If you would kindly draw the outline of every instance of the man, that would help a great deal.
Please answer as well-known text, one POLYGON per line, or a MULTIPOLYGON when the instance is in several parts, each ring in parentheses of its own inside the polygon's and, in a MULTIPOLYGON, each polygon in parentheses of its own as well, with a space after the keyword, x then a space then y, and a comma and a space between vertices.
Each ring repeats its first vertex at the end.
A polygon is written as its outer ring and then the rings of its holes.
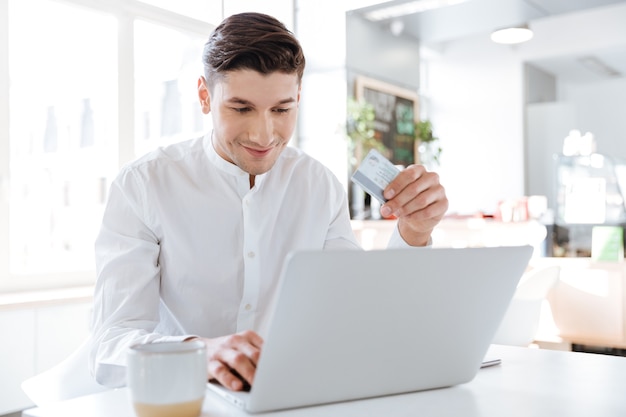
MULTIPOLYGON (((205 137, 173 145, 153 152, 125 166, 112 185, 99 236, 96 241, 97 281, 95 293, 93 340, 90 357, 96 380, 111 387, 125 384, 125 355, 131 344, 200 338, 207 344, 209 376, 236 391, 253 382, 256 364, 262 351, 264 332, 283 260, 289 251, 301 249, 359 248, 350 225, 346 193, 335 177, 320 163, 287 144, 295 129, 305 59, 298 41, 280 22, 264 14, 248 13, 228 17, 212 34, 203 51, 205 74, 198 80, 198 94, 202 111, 212 116, 214 130, 205 137)), ((432 231, 447 210, 448 202, 437 175, 419 166, 409 166, 386 188, 383 214, 398 216, 398 224, 390 246, 427 246, 432 231)))

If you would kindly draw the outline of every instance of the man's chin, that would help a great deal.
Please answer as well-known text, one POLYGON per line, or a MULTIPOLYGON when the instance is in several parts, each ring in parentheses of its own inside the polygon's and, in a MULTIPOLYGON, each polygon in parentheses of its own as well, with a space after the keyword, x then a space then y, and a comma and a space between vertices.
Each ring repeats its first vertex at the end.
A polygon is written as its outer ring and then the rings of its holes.
POLYGON ((254 162, 246 161, 242 161, 243 163, 237 165, 244 171, 251 175, 261 175, 267 173, 274 165, 277 160, 273 159, 272 160, 258 161, 252 161, 254 162))
POLYGON ((262 170, 256 170, 248 173, 253 176, 257 176, 262 175, 268 172, 271 168, 272 167, 262 170))
POLYGON ((273 164, 272 164, 268 166, 259 166, 257 165, 253 166, 249 165, 245 166, 240 166, 241 169, 246 172, 250 175, 255 176, 261 175, 267 173, 273 166, 273 164))

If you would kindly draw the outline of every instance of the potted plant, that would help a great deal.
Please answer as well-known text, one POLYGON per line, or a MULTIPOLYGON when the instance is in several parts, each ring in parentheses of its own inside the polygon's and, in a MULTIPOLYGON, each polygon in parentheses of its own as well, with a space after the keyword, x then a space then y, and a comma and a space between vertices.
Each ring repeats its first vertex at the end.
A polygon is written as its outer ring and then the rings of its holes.
MULTIPOLYGON (((357 100, 353 98, 349 98, 347 104, 347 110, 346 131, 348 138, 348 163, 349 177, 353 174, 367 153, 372 149, 376 149, 384 155, 389 156, 390 152, 376 136, 374 127, 375 119, 375 110, 373 105, 363 100, 357 100)), ((378 212, 374 208, 375 214, 371 213, 371 201, 365 191, 351 182, 349 182, 349 188, 350 214, 352 219, 362 219, 370 216, 375 217, 378 212)))
POLYGON ((375 111, 373 105, 365 101, 349 98, 347 105, 347 122, 346 129, 349 140, 349 149, 348 151, 350 171, 354 171, 367 153, 372 149, 376 149, 386 156, 390 152, 375 136, 374 124, 375 118, 375 111))
POLYGON ((442 149, 438 142, 439 138, 435 136, 434 137, 432 124, 430 120, 426 119, 422 120, 418 120, 415 124, 415 150, 416 156, 419 155, 419 162, 427 166, 439 165, 442 149))

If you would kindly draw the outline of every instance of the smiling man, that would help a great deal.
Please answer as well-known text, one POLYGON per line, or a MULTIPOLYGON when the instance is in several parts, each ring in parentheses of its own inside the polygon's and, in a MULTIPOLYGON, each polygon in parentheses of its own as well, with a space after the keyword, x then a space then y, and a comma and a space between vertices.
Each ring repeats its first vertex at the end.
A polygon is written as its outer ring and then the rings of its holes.
MULTIPOLYGON (((337 179, 325 166, 297 149, 287 145, 295 129, 305 61, 301 47, 292 33, 273 17, 256 13, 245 13, 228 17, 210 36, 203 53, 204 75, 198 82, 198 95, 202 112, 212 117, 213 131, 202 137, 159 149, 125 166, 112 184, 96 247, 97 277, 90 362, 96 381, 111 387, 125 385, 126 351, 131 344, 202 339, 207 346, 209 376, 236 391, 253 382, 256 364, 259 359, 283 261, 290 251, 305 249, 359 248, 351 228, 346 193, 337 179)), ((449 205, 437 175, 416 164, 402 171, 384 192, 389 201, 382 209, 398 216, 398 226, 389 244, 393 247, 424 246, 449 205)))
POLYGON ((274 164, 289 141, 295 128, 298 104, 300 97, 300 79, 298 75, 279 72, 263 74, 251 69, 241 69, 222 76, 220 82, 211 81, 212 88, 207 86, 206 78, 199 79, 199 93, 203 112, 207 114, 212 112, 215 127, 213 131, 212 143, 218 154, 227 161, 236 165, 246 172, 250 174, 250 186, 253 187, 255 176, 267 172, 274 164))

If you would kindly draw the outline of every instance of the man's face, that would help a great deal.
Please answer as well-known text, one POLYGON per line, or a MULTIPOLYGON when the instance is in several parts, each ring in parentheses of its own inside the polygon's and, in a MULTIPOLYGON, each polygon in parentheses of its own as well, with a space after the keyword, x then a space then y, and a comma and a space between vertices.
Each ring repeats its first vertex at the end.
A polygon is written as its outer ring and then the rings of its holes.
POLYGON ((297 75, 278 72, 265 75, 252 70, 240 70, 230 72, 215 84, 212 95, 208 91, 204 78, 199 81, 199 94, 204 114, 212 113, 213 127, 213 145, 220 156, 253 176, 265 173, 272 167, 294 132, 300 95, 300 87, 297 75))

